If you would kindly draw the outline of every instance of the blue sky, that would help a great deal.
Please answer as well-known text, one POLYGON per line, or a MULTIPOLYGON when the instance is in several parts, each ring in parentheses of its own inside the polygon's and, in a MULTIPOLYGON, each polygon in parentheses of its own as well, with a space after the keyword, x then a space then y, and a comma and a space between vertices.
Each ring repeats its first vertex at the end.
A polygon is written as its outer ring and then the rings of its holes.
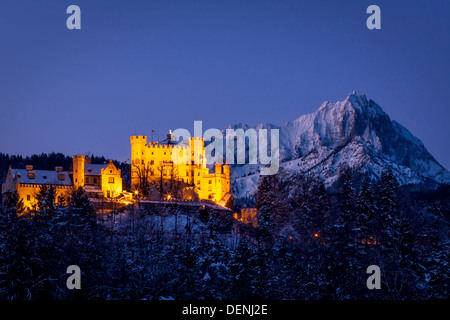
POLYGON ((130 158, 129 135, 136 133, 150 136, 153 127, 161 139, 169 129, 186 128, 193 131, 193 120, 203 120, 203 128, 223 128, 226 124, 241 122, 252 125, 264 122, 280 124, 316 110, 324 100, 335 101, 344 99, 353 89, 361 91, 374 100, 394 119, 401 123, 420 139, 441 164, 450 169, 449 133, 450 35, 450 2, 445 0, 385 1, 378 0, 238 1, 229 0, 189 1, 96 1, 74 0, 33 1, 1 0, 0 5, 0 151, 12 154, 29 154, 54 151, 69 154, 90 152, 121 160, 130 158), (67 30, 66 25, 66 8, 73 3, 81 7, 82 30, 67 30), (366 29, 366 8, 373 3, 381 7, 382 30, 366 29))

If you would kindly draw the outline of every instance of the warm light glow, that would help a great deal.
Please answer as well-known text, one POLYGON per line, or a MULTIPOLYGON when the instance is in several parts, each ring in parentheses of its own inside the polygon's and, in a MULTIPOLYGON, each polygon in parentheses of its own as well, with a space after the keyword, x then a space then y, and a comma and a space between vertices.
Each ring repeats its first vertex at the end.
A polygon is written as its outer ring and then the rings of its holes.
POLYGON ((171 199, 171 195, 168 195, 167 198, 169 201, 171 199))
POLYGON ((372 237, 367 238, 369 239, 362 239, 361 242, 362 244, 375 245, 379 245, 379 243, 372 237))
MULTIPOLYGON (((201 161, 206 158, 206 152, 203 137, 191 137, 187 146, 168 144, 153 143, 147 144, 147 136, 131 136, 131 161, 132 165, 131 176, 131 185, 140 185, 141 181, 140 170, 148 170, 151 174, 147 177, 148 181, 156 184, 161 183, 159 173, 168 178, 181 182, 181 188, 183 192, 180 196, 185 200, 192 198, 191 193, 194 193, 199 200, 213 200, 217 205, 223 199, 226 194, 230 192, 230 169, 228 165, 216 164, 212 173, 206 165, 206 161, 201 161), (187 185, 195 185, 193 192, 184 192, 187 185), (167 165, 166 171, 166 175, 161 170, 161 163, 167 165), (172 177, 170 172, 175 173, 172 177)), ((165 194, 161 194, 163 199, 169 200, 169 197, 165 194)), ((166 191, 162 189, 161 192, 166 191)))
POLYGON ((319 235, 320 234, 316 233, 315 232, 314 237, 318 238, 316 237, 319 237, 319 235))
POLYGON ((135 192, 136 196, 138 193, 137 189, 135 192))

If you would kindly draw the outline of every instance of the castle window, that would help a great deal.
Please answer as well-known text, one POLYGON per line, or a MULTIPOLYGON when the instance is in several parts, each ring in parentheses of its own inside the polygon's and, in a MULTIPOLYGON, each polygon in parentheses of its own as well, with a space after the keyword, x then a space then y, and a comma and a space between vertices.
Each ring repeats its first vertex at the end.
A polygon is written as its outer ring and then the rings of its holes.
POLYGON ((110 170, 110 173, 112 173, 112 170, 110 170))
POLYGON ((212 180, 210 180, 209 179, 208 184, 212 184, 212 180))
POLYGON ((87 169, 88 172, 92 172, 92 170, 91 169, 87 169))
POLYGON ((197 180, 197 184, 200 184, 200 180, 197 180))
POLYGON ((30 195, 27 195, 27 201, 30 201, 31 198, 30 195))
POLYGON ((86 183, 89 183, 89 178, 87 177, 86 179, 86 183))
POLYGON ((154 160, 151 160, 150 163, 150 165, 154 165, 154 160))
POLYGON ((110 190, 107 190, 107 197, 110 198, 110 190))
POLYGON ((94 178, 94 183, 97 183, 97 178, 94 178))
POLYGON ((47 176, 43 176, 43 179, 47 179, 47 176))
POLYGON ((114 177, 109 177, 108 179, 108 183, 114 183, 114 177))

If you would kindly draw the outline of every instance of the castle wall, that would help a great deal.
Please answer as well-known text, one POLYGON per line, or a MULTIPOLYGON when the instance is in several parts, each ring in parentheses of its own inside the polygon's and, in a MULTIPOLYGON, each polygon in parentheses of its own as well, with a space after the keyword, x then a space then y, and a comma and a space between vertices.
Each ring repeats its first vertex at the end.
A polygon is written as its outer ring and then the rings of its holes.
MULTIPOLYGON (((37 208, 37 203, 36 194, 39 192, 42 185, 36 184, 28 184, 14 182, 16 183, 3 185, 4 191, 9 190, 13 192, 16 191, 23 202, 24 208, 28 210, 33 210, 37 208)), ((62 196, 67 200, 69 196, 73 189, 73 186, 52 186, 55 190, 56 197, 56 201, 58 201, 58 198, 62 196)))
POLYGON ((113 198, 119 196, 122 192, 122 185, 121 170, 116 168, 111 160, 105 169, 101 169, 101 186, 104 196, 108 198, 113 198))

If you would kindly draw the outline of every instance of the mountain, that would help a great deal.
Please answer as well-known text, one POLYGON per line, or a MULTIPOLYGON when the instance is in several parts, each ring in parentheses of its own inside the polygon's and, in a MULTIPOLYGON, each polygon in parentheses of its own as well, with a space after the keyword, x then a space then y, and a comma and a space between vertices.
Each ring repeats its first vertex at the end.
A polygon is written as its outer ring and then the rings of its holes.
MULTIPOLYGON (((396 176, 400 184, 432 184, 450 182, 450 172, 436 161, 418 138, 414 136, 403 126, 389 117, 378 104, 361 93, 354 90, 345 100, 334 103, 326 101, 314 112, 280 126, 269 124, 260 124, 251 128, 247 124, 228 125, 223 129, 253 128, 257 130, 262 128, 271 129, 279 129, 280 137, 280 169, 285 169, 285 172, 311 174, 317 176, 324 180, 327 186, 332 186, 337 180, 342 169, 347 167, 357 172, 375 179, 380 176, 383 168, 390 168, 396 176)), ((259 176, 259 165, 233 165, 232 172, 233 191, 236 197, 250 196, 254 194, 259 176)))

